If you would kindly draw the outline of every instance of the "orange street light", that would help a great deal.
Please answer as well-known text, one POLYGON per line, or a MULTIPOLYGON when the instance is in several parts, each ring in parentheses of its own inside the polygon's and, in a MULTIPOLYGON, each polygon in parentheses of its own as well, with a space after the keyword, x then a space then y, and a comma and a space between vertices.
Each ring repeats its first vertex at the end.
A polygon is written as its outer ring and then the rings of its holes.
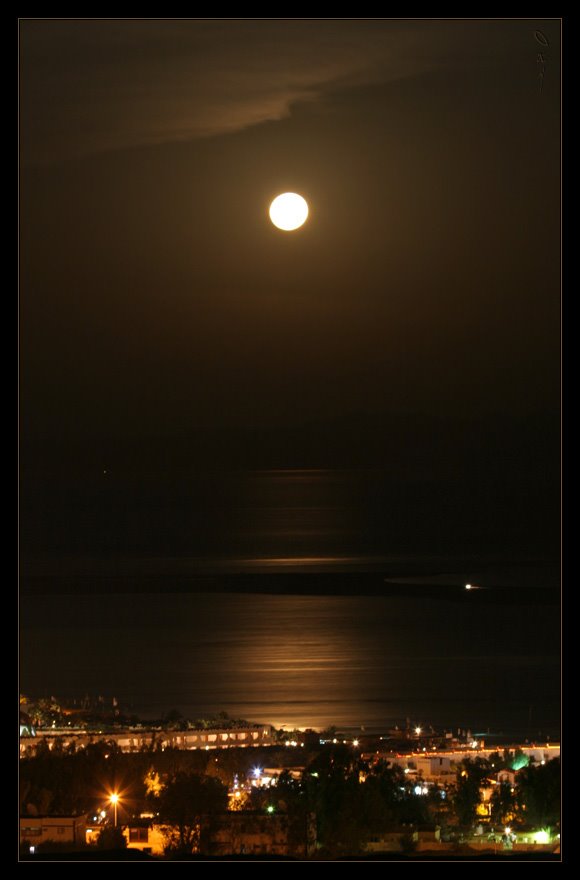
POLYGON ((110 801, 112 805, 113 803, 114 809, 114 826, 117 827, 117 805, 119 800, 119 796, 116 792, 110 795, 110 801))

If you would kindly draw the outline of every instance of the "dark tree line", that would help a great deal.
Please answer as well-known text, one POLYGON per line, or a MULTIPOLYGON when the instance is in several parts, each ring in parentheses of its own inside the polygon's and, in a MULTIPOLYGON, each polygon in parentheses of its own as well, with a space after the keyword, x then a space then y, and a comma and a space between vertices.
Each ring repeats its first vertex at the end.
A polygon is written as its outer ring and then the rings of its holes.
POLYGON ((123 791, 123 801, 126 809, 136 813, 148 806, 145 779, 150 772, 157 773, 163 782, 181 772, 201 776, 207 775, 219 780, 225 785, 230 785, 236 775, 244 779, 254 765, 282 761, 285 754, 283 750, 239 749, 207 752, 203 750, 191 751, 169 748, 144 749, 133 753, 123 753, 114 742, 96 742, 82 749, 63 749, 57 739, 51 751, 45 742, 40 741, 35 756, 20 760, 20 811, 24 814, 28 811, 60 815, 89 812, 104 802, 111 791, 123 791))

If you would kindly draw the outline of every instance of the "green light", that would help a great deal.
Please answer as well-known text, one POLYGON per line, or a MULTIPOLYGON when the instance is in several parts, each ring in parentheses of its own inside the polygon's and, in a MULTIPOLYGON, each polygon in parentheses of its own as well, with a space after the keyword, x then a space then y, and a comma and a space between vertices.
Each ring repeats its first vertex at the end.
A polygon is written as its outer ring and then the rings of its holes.
POLYGON ((275 809, 273 805, 269 805, 267 808, 267 812, 270 814, 274 813, 275 809))
POLYGON ((533 837, 536 843, 541 844, 546 844, 550 842, 550 836, 548 831, 544 830, 539 831, 534 833, 533 837))
POLYGON ((511 768, 514 772, 524 767, 528 766, 530 760, 528 756, 523 754, 517 756, 512 760, 511 764, 511 768))

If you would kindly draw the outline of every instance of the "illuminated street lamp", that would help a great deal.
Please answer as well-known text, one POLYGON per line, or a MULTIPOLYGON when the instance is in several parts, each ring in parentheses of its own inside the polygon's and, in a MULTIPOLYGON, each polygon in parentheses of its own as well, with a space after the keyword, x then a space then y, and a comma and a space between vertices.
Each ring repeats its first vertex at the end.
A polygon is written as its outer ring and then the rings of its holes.
POLYGON ((112 805, 113 803, 114 809, 114 826, 117 827, 117 806, 119 799, 119 794, 114 793, 110 795, 110 801, 112 805))

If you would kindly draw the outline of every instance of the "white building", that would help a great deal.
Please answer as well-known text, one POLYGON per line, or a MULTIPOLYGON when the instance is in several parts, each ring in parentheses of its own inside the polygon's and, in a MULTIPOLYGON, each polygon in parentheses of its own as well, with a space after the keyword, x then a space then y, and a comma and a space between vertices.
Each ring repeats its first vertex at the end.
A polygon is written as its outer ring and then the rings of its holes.
POLYGON ((37 730, 35 738, 23 738, 20 742, 20 755, 33 754, 42 740, 52 749, 57 739, 65 749, 73 744, 78 748, 85 748, 89 743, 100 742, 114 743, 124 752, 138 751, 144 748, 173 748, 185 750, 267 746, 275 744, 276 740, 275 730, 271 724, 250 724, 240 727, 175 731, 157 731, 134 729, 113 733, 106 732, 92 733, 46 730, 37 730))
POLYGON ((49 841, 59 843, 84 844, 86 839, 87 815, 75 816, 26 815, 20 818, 20 840, 21 844, 25 842, 31 846, 35 846, 49 841))

